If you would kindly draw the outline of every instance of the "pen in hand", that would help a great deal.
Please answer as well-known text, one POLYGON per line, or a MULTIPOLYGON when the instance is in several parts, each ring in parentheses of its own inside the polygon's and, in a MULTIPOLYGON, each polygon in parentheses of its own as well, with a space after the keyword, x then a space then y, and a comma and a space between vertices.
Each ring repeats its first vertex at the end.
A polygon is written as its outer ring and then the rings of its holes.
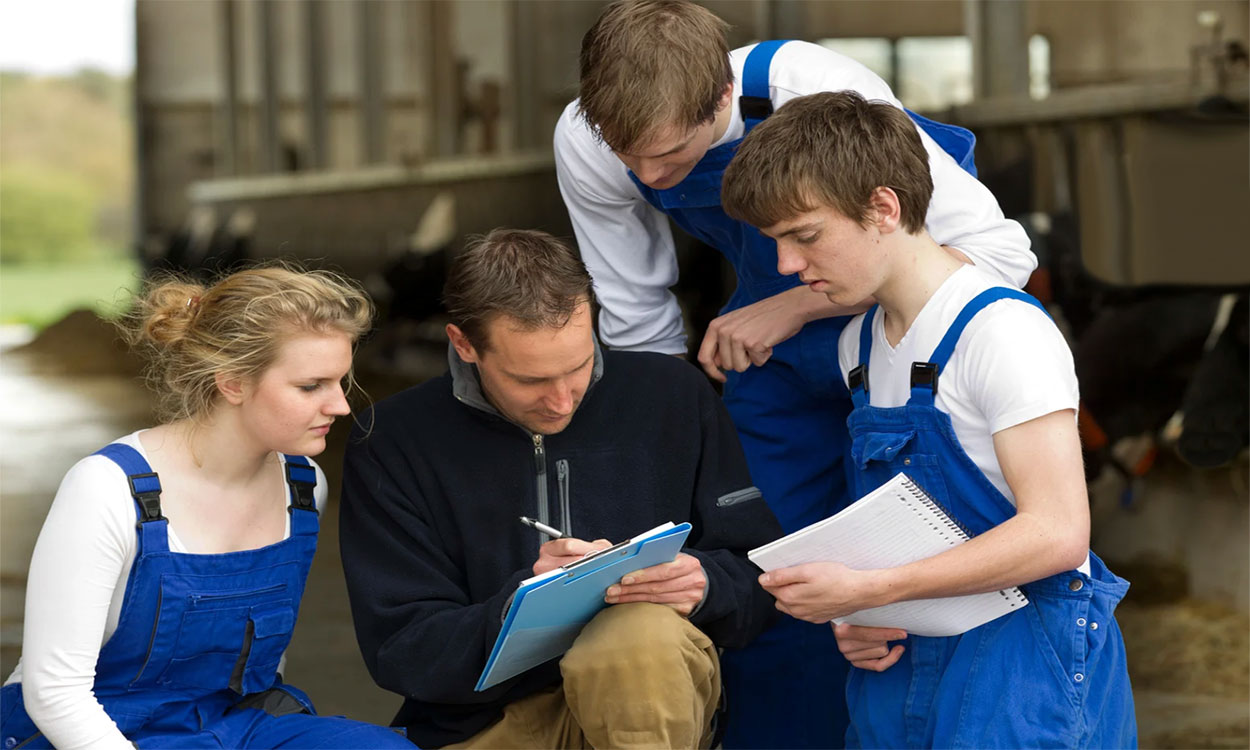
POLYGON ((564 535, 561 531, 541 522, 535 520, 525 516, 519 517, 520 522, 545 534, 554 539, 562 538, 564 535))

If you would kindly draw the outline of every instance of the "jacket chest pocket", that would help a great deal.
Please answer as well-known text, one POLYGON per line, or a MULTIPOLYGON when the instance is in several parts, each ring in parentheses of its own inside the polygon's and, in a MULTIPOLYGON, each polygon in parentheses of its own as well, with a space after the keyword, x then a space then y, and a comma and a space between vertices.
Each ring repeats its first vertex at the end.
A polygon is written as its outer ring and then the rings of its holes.
POLYGON ((189 595, 180 616, 175 641, 167 664, 157 679, 157 685, 173 689, 188 689, 203 693, 229 688, 240 695, 267 689, 274 683, 279 662, 290 640, 296 617, 294 602, 288 598, 285 584, 280 584, 257 591, 231 591, 189 595))

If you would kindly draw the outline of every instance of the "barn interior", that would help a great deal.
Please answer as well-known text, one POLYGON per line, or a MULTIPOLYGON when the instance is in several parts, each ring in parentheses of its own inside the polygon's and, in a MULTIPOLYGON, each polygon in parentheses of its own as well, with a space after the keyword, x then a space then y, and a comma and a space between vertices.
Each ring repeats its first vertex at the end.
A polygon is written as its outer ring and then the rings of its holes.
MULTIPOLYGON (((703 3, 731 24, 731 47, 766 39, 801 39, 826 45, 868 64, 914 111, 973 130, 980 178, 1029 233, 1040 264, 1027 289, 1046 303, 1073 347, 1082 389, 1082 430, 1094 521, 1092 547, 1134 586, 1118 613, 1129 651, 1143 747, 1245 747, 1250 741, 1250 377, 1246 367, 1250 342, 1250 80, 1247 70, 1250 4, 1243 0, 707 0, 703 3)), ((382 309, 377 329, 362 347, 357 364, 368 396, 377 399, 442 372, 446 358, 439 295, 448 262, 471 236, 501 226, 536 228, 573 239, 556 181, 550 138, 557 117, 576 93, 578 44, 604 3, 567 0, 291 0, 276 2, 136 0, 134 101, 136 190, 133 246, 145 269, 173 268, 205 276, 245 260, 290 257, 341 270, 363 281, 382 309)), ((103 320, 76 312, 23 345, 4 349, 0 373, 0 471, 4 476, 0 656, 7 675, 20 654, 26 564, 61 475, 80 457, 152 420, 135 362, 103 320)), ((400 699, 374 686, 357 649, 343 584, 334 492, 288 663, 287 678, 310 692, 322 712, 388 723, 400 699)), ((692 343, 733 289, 732 272, 715 251, 678 232, 681 298, 692 343)), ((334 489, 346 428, 336 430, 322 463, 334 489)))

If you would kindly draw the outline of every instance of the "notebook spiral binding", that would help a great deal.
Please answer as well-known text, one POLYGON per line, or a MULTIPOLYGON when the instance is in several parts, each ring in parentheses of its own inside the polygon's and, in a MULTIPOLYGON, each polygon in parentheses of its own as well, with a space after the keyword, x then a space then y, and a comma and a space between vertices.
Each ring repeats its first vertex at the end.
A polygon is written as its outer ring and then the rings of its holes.
POLYGON ((973 535, 966 526, 959 522, 947 508, 931 496, 917 483, 910 476, 905 476, 904 486, 911 495, 920 503, 934 511, 938 519, 949 532, 954 534, 957 539, 964 541, 971 539, 973 535))
MULTIPOLYGON (((968 541, 973 536, 967 527, 955 519, 954 515, 941 503, 928 494, 924 489, 909 476, 905 476, 903 485, 916 501, 934 511, 933 515, 945 529, 945 533, 953 534, 959 541, 968 541)), ((1013 608, 1026 606, 1029 602, 1027 596, 1017 587, 1013 586, 996 592, 1013 608)), ((937 531, 944 529, 933 526, 937 531)), ((913 507, 914 512, 920 513, 913 507)), ((931 527, 934 522, 930 521, 931 527)))
POLYGON ((1017 587, 1010 587, 1012 588, 999 590, 997 593, 1007 601, 1009 606, 1013 608, 1026 606, 1029 602, 1027 597, 1022 590, 1017 587))

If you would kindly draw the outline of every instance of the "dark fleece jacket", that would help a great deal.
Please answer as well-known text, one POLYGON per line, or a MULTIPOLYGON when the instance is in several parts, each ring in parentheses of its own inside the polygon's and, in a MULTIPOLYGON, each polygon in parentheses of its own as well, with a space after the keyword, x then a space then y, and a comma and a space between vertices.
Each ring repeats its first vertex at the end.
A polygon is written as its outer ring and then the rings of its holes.
POLYGON ((721 647, 742 647, 766 627, 773 613, 773 600, 755 581, 759 573, 744 552, 780 536, 780 526, 751 482, 736 432, 720 400, 697 368, 668 355, 596 351, 595 379, 568 427, 556 435, 536 436, 502 417, 482 396, 475 370, 449 351, 450 372, 378 403, 353 432, 346 455, 341 510, 341 551, 358 640, 370 672, 379 685, 406 698, 392 724, 407 727, 417 745, 435 747, 466 739, 499 718, 507 704, 560 682, 556 659, 482 692, 473 690, 500 630, 503 611, 519 582, 531 575, 544 535, 517 522, 520 515, 540 518, 578 538, 620 541, 667 521, 693 524, 685 551, 699 558, 708 580, 705 599, 689 619, 721 647))

